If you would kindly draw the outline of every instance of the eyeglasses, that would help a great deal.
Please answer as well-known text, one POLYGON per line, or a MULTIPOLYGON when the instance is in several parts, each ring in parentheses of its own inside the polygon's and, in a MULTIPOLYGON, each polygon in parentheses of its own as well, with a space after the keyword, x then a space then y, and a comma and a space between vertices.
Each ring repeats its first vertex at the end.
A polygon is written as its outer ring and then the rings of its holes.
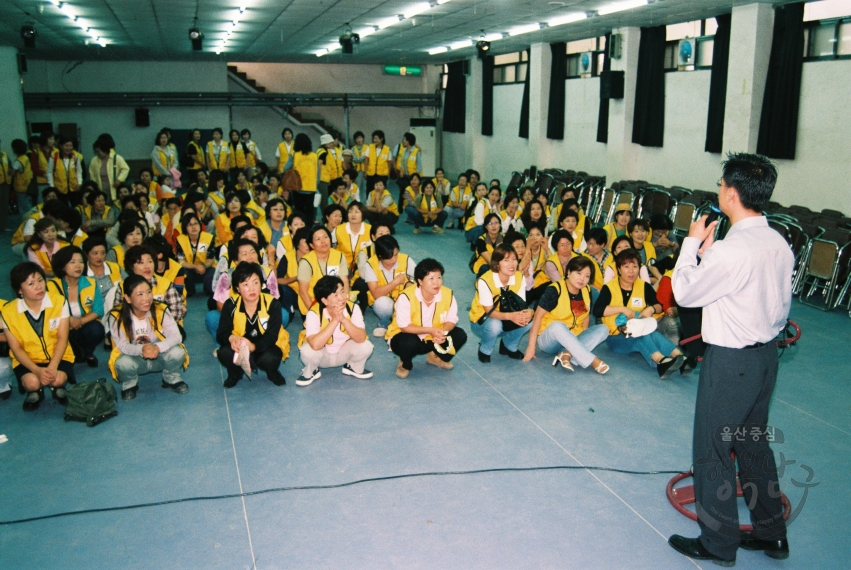
POLYGON ((499 222, 494 220, 492 221, 487 223, 486 225, 490 226, 491 225, 498 225, 501 223, 499 222))

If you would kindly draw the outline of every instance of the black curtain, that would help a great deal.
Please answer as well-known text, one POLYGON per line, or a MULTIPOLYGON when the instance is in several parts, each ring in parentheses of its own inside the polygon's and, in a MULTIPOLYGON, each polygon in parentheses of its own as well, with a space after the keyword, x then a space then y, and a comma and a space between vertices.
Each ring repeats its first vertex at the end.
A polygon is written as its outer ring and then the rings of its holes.
POLYGON ((663 147, 665 99, 665 82, 664 61, 666 37, 666 25, 654 27, 642 27, 639 48, 632 142, 644 146, 663 147))
POLYGON ((771 158, 782 159, 794 159, 795 156, 804 44, 803 23, 804 2, 782 6, 775 9, 773 39, 765 88, 757 147, 757 152, 771 158))
POLYGON ((722 151, 728 67, 731 23, 731 14, 724 14, 715 17, 718 26, 714 38, 707 124, 705 147, 705 152, 718 153, 722 151))
MULTIPOLYGON (((601 97, 599 105, 598 117, 597 136, 596 141, 602 143, 607 143, 608 135, 609 107, 609 99, 601 97)), ((606 48, 604 56, 603 71, 611 71, 611 66, 610 49, 611 33, 607 33, 605 37, 605 44, 606 48)))
POLYGON ((443 130, 447 132, 465 133, 466 107, 466 78, 464 74, 464 61, 456 61, 448 64, 448 70, 447 85, 445 90, 443 116, 443 130))
POLYGON ((481 134, 487 136, 493 136, 493 91, 494 69, 494 56, 487 55, 482 58, 482 113, 482 119, 481 134))
POLYGON ((530 74, 531 66, 529 49, 527 51, 527 58, 526 75, 524 85, 524 90, 522 99, 520 116, 519 137, 529 139, 529 128, 530 82, 530 74))
POLYGON ((550 44, 552 56, 548 107, 547 138, 559 140, 564 140, 565 112, 565 90, 567 58, 565 41, 550 44))

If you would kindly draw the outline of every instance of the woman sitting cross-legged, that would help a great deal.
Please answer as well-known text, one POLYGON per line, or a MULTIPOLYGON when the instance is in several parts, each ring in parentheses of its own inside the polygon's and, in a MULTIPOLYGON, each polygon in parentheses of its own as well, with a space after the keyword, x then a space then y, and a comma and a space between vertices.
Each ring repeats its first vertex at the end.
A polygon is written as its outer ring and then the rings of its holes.
POLYGON ((615 258, 618 277, 605 284, 594 306, 593 313, 608 327, 610 335, 607 339, 607 344, 613 352, 620 354, 640 353, 651 367, 656 368, 660 378, 666 378, 681 364, 682 352, 663 335, 656 330, 643 336, 627 336, 619 329, 623 326, 617 321, 620 316, 625 325, 627 319, 640 318, 653 318, 657 315, 662 316, 662 307, 657 301, 655 292, 649 284, 639 278, 640 256, 634 249, 628 249, 619 253, 615 258))
POLYGON ((182 378, 182 373, 188 365, 189 359, 179 329, 166 304, 155 300, 150 282, 138 273, 127 277, 123 284, 123 304, 111 312, 109 318, 113 347, 109 362, 109 367, 115 380, 121 384, 121 400, 132 400, 137 396, 139 375, 162 372, 162 387, 179 394, 188 392, 188 387, 182 378))
POLYGON ((456 326, 458 321, 457 304, 451 289, 443 286, 444 266, 434 259, 428 258, 417 264, 414 273, 416 285, 410 285, 400 293, 395 305, 394 317, 386 333, 391 349, 400 359, 396 372, 397 377, 406 379, 413 366, 413 358, 418 355, 426 354, 426 362, 442 369, 451 369, 455 366, 450 361, 466 342, 467 336, 464 330, 456 326))
POLYGON ((52 260, 56 277, 51 282, 67 300, 70 312, 69 323, 69 342, 73 350, 76 362, 80 363, 85 360, 89 367, 98 367, 98 361, 94 354, 94 350, 105 337, 104 327, 100 320, 104 314, 104 304, 97 281, 84 275, 85 267, 83 250, 75 246, 66 246, 58 251, 52 260))
POLYGON ((475 247, 476 257, 471 268, 477 278, 484 274, 489 268, 492 254, 496 246, 503 242, 501 219, 498 214, 490 213, 485 216, 483 224, 485 231, 475 241, 475 247))
POLYGON ((313 292, 316 303, 309 309, 305 319, 305 332, 300 344, 300 356, 305 367, 295 384, 299 386, 307 386, 322 375, 320 369, 342 366, 342 373, 362 379, 372 378, 373 373, 365 368, 366 361, 372 353, 374 346, 367 338, 362 312, 358 306, 348 301, 342 280, 335 276, 324 276, 319 279, 314 287, 313 292))
POLYGON ((435 185, 431 180, 427 180, 423 186, 422 193, 417 195, 412 201, 410 206, 414 210, 409 214, 415 226, 414 233, 419 235, 421 226, 431 226, 434 233, 443 233, 442 227, 446 220, 448 215, 444 209, 442 198, 435 193, 435 185))
POLYGON ((31 262, 24 262, 15 266, 10 273, 11 288, 19 295, 17 299, 6 302, 0 310, 1 322, 11 353, 12 368, 20 384, 27 393, 23 406, 23 411, 33 411, 38 408, 43 396, 44 386, 49 387, 55 399, 63 405, 67 402, 65 391, 66 383, 76 383, 73 367, 74 354, 68 341, 69 327, 69 311, 64 298, 57 292, 47 290, 44 271, 39 265, 31 262))
POLYGON ((520 338, 530 329, 533 311, 528 309, 512 312, 505 312, 503 299, 513 294, 524 302, 528 284, 522 272, 518 270, 518 255, 510 244, 500 243, 493 251, 489 265, 490 269, 476 280, 476 291, 470 312, 471 328, 481 339, 478 355, 479 362, 489 363, 497 338, 501 337, 499 353, 518 360, 523 358, 523 354, 518 349, 520 338))
POLYGON ((280 302, 270 294, 262 291, 265 274, 258 263, 240 262, 233 271, 231 282, 235 295, 226 301, 222 309, 216 339, 219 346, 217 353, 218 360, 227 369, 228 375, 222 386, 229 388, 235 386, 242 377, 246 366, 263 370, 270 381, 277 386, 282 386, 287 382, 278 369, 281 363, 289 354, 289 335, 282 325, 280 302), (249 362, 238 362, 247 356, 249 362))
POLYGON ((526 351, 524 361, 535 359, 536 347, 549 354, 556 354, 553 366, 558 364, 573 372, 572 359, 584 369, 590 365, 599 375, 608 372, 609 366, 593 354, 593 350, 608 337, 609 331, 606 325, 590 325, 592 304, 589 284, 592 280, 596 269, 593 261, 584 257, 577 257, 570 260, 567 265, 567 277, 548 286, 539 300, 526 351))

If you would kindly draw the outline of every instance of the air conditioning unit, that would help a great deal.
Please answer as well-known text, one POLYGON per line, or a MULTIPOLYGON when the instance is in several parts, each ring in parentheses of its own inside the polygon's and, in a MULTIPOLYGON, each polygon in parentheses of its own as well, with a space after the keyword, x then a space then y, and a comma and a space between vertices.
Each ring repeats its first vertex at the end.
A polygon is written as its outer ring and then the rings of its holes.
POLYGON ((692 38, 687 38, 679 41, 677 51, 677 68, 682 69, 688 66, 694 66, 696 62, 696 41, 692 38))
POLYGON ((578 68, 578 72, 581 77, 589 77, 592 75, 593 67, 593 59, 595 54, 592 52, 583 52, 579 54, 578 68))

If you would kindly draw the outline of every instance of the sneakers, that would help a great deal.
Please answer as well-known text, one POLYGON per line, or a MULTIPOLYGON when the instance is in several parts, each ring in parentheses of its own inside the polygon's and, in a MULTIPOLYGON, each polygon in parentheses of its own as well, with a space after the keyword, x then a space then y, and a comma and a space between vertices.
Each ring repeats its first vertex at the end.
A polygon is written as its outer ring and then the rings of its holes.
POLYGON ((225 379, 223 383, 223 387, 227 389, 234 387, 242 378, 242 373, 240 373, 239 376, 229 376, 225 379))
POLYGON ((317 368, 311 373, 306 376, 303 372, 294 383, 298 386, 307 386, 317 379, 321 377, 321 371, 317 368))
POLYGON ((664 357, 657 365, 657 369, 660 379, 666 379, 671 376, 674 370, 678 369, 682 362, 682 356, 678 356, 674 358, 664 357))
POLYGON ((138 390, 138 386, 134 386, 134 387, 121 391, 121 400, 127 401, 135 399, 138 390))
POLYGON ((426 357, 426 362, 439 368, 448 370, 449 369, 453 369, 454 365, 450 362, 446 362, 441 359, 433 352, 429 352, 426 357))
POLYGON ((408 377, 410 371, 402 366, 402 361, 400 360, 397 366, 395 373, 398 378, 404 379, 408 377))
POLYGON ((441 228, 437 226, 433 226, 432 231, 434 233, 439 234, 443 234, 444 232, 445 231, 441 228))
POLYGON ((373 330, 373 336, 376 337, 384 338, 387 329, 379 326, 373 330))
POLYGON ((23 412, 29 412, 37 410, 40 404, 40 396, 38 392, 29 392, 26 397, 23 404, 23 412))
POLYGON ((361 379, 367 379, 372 377, 373 373, 370 371, 365 369, 361 372, 356 372, 347 362, 342 368, 342 374, 352 376, 361 379))
POLYGON ((181 381, 177 383, 173 384, 169 384, 164 381, 162 383, 162 388, 167 388, 178 394, 183 394, 188 392, 189 390, 188 386, 185 382, 181 381))
POLYGON ((421 229, 420 228, 416 228, 413 230, 413 234, 416 235, 417 235, 421 233, 421 229))

